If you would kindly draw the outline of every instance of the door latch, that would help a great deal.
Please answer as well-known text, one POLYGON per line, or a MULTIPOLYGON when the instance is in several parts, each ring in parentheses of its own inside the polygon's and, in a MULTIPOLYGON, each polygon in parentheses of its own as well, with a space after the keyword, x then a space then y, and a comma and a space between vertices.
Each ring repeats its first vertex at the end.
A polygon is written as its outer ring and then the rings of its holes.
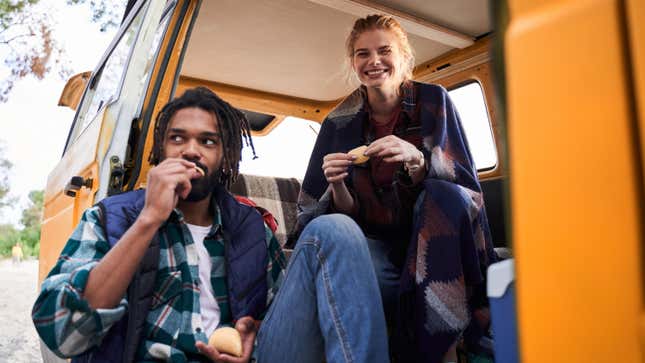
POLYGON ((110 196, 110 195, 119 194, 122 190, 122 188, 125 171, 121 162, 118 156, 110 156, 110 176, 109 178, 107 195, 110 196))
POLYGON ((64 193, 68 196, 75 197, 77 193, 82 187, 86 187, 91 190, 93 183, 93 178, 84 178, 81 176, 73 176, 67 184, 64 189, 64 193))

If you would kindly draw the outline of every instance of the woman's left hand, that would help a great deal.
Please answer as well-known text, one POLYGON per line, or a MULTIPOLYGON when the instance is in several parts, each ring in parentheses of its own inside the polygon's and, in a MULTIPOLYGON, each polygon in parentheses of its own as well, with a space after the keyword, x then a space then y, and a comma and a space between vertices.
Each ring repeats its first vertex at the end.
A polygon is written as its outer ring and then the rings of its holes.
POLYGON ((422 163, 424 157, 422 152, 417 149, 414 145, 393 135, 389 135, 376 140, 369 145, 365 152, 365 155, 372 157, 376 156, 383 157, 383 161, 388 163, 401 162, 413 165, 418 165, 422 163))

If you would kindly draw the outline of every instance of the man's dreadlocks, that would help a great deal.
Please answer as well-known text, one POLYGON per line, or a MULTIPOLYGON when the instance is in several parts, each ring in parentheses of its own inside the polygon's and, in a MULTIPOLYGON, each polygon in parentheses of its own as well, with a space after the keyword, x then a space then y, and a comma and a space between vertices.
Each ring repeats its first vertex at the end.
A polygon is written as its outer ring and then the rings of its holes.
POLYGON ((176 112, 185 108, 196 107, 208 112, 212 112, 217 116, 218 126, 222 141, 224 159, 222 165, 222 173, 220 181, 228 188, 236 180, 239 170, 239 161, 241 160, 242 136, 246 142, 246 146, 251 146, 255 159, 255 151, 250 134, 250 129, 248 121, 244 114, 219 97, 209 89, 204 86, 186 90, 184 94, 165 105, 157 117, 154 135, 154 142, 149 161, 155 166, 162 161, 164 138, 169 122, 176 112))

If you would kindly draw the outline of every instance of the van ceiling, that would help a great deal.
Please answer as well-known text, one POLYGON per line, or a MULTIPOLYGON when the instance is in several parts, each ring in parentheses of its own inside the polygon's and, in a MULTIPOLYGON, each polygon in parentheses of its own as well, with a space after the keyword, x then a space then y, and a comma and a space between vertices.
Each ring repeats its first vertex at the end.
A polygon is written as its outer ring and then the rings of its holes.
POLYGON ((407 30, 419 64, 437 57, 451 50, 468 46, 474 38, 491 31, 487 0, 390 0, 386 1, 348 0, 203 0, 189 43, 182 69, 182 75, 236 86, 319 101, 336 100, 346 95, 356 86, 347 82, 344 47, 345 39, 356 19, 367 14, 389 11, 410 21, 401 23, 407 30), (427 34, 439 29, 439 38, 427 34), (440 39, 445 33, 450 40, 440 39))

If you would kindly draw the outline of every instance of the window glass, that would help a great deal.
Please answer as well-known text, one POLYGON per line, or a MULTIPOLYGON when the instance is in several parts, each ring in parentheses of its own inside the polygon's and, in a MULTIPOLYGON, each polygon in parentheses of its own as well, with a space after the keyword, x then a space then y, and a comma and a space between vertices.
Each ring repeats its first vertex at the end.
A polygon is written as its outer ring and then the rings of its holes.
MULTIPOLYGON (((139 81, 139 95, 147 88, 146 85, 152 72, 154 63, 161 41, 166 30, 171 17, 172 11, 168 11, 164 17, 160 22, 159 26, 155 32, 149 52, 144 65, 143 71, 138 79, 139 81)), ((140 96, 136 98, 141 99, 140 96)))
POLYGON ((251 148, 245 145, 242 152, 242 159, 240 163, 240 173, 246 174, 289 178, 293 177, 302 180, 304 177, 320 126, 317 122, 307 120, 294 117, 287 117, 281 122, 266 136, 254 136, 253 141, 258 158, 254 160, 251 148))
POLYGON ((473 82, 458 87, 449 91, 450 97, 455 105, 460 116, 462 123, 474 162, 478 170, 493 169, 497 164, 497 155, 488 114, 482 89, 478 82, 473 82))
POLYGON ((94 81, 94 87, 88 90, 74 127, 70 140, 72 143, 90 123, 104 106, 118 97, 121 83, 126 67, 132 45, 136 41, 136 36, 144 16, 145 12, 142 8, 119 41, 111 53, 96 77, 94 81))

